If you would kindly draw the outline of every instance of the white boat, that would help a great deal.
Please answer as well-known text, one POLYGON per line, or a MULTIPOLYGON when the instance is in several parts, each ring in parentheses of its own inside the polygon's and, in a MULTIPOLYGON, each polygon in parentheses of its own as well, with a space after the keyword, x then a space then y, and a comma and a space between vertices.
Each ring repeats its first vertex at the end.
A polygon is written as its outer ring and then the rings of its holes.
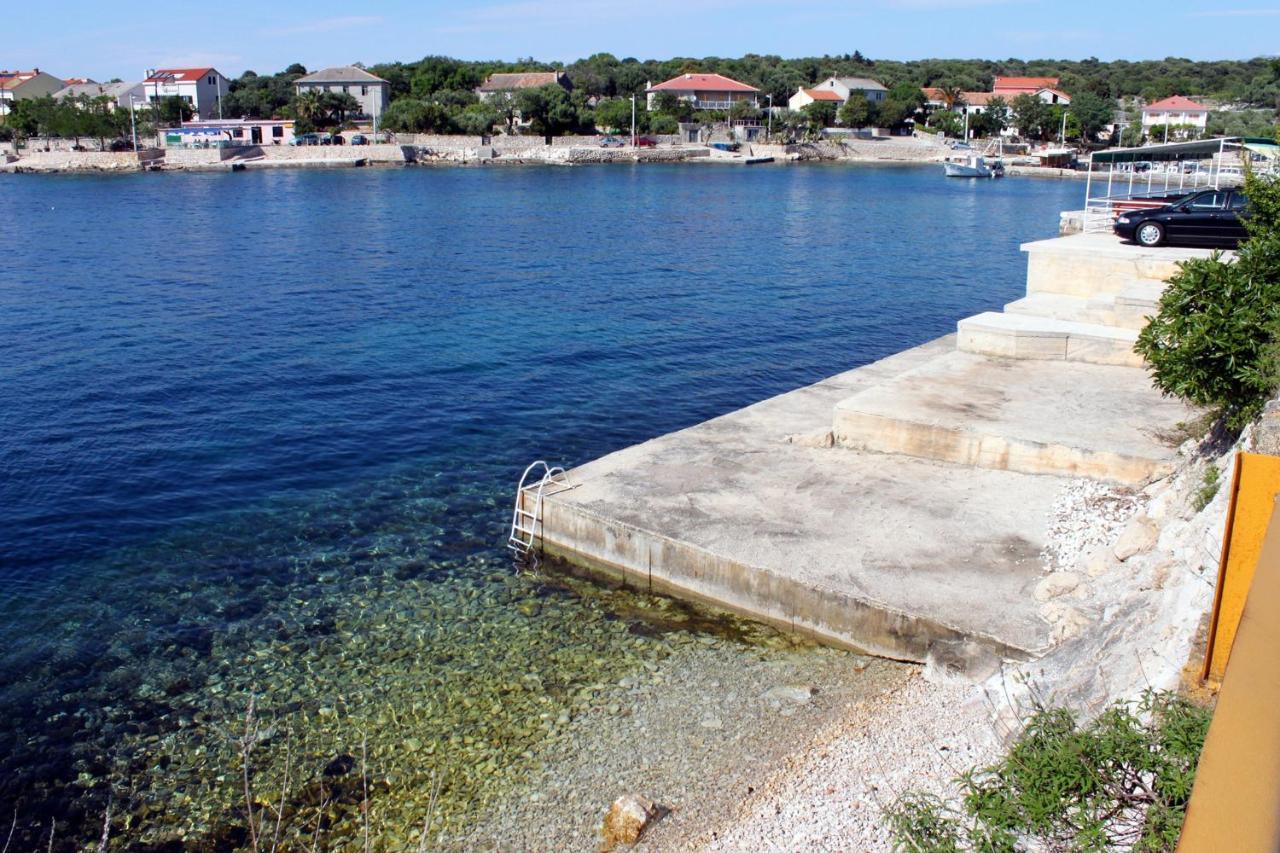
POLYGON ((963 157, 944 162, 945 176, 950 177, 979 178, 995 178, 1003 175, 1003 166, 998 160, 989 164, 985 157, 978 155, 963 157))

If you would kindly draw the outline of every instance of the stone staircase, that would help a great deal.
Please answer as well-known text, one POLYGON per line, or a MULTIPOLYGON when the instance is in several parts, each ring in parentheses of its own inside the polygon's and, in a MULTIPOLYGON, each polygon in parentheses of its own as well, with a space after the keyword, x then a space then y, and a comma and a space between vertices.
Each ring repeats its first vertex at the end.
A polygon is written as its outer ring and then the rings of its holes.
POLYGON ((1155 392, 1134 346, 1139 332, 1156 310, 1165 281, 1158 277, 1176 268, 1162 254, 1088 236, 1024 246, 1030 257, 1027 294, 998 312, 986 312, 958 321, 955 351, 839 402, 833 415, 833 437, 836 444, 857 450, 899 454, 954 464, 1038 474, 1091 477, 1134 484, 1146 482, 1169 471, 1175 448, 1160 438, 1160 428, 1188 418, 1188 408, 1155 392))

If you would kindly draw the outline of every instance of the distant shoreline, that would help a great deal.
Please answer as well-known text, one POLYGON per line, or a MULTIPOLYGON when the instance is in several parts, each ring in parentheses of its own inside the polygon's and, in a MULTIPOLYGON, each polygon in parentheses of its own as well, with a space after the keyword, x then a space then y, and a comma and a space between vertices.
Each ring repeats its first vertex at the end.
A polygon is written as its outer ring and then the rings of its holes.
MULTIPOLYGON (((21 174, 126 174, 147 171, 176 172, 226 172, 274 169, 318 169, 408 166, 557 166, 656 163, 691 163, 722 166, 784 165, 814 163, 861 165, 928 165, 941 163, 950 150, 938 144, 908 138, 849 142, 824 142, 783 145, 746 144, 737 152, 720 151, 705 145, 669 144, 651 148, 602 148, 597 145, 532 145, 522 137, 517 144, 498 142, 488 146, 470 145, 467 138, 432 138, 405 144, 386 144, 356 147, 266 147, 251 149, 184 149, 119 152, 33 151, 0 166, 0 171, 21 174)), ((1009 175, 1061 179, 1083 179, 1086 173, 1037 167, 1008 166, 1009 175)))

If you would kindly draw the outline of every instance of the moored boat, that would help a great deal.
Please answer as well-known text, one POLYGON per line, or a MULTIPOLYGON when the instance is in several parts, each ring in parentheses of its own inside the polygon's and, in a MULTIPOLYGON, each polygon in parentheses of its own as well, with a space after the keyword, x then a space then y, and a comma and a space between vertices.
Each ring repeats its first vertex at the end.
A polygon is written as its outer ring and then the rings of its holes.
POLYGON ((978 155, 972 155, 943 162, 946 177, 983 178, 993 178, 1003 176, 1003 164, 999 161, 988 162, 985 157, 978 155))

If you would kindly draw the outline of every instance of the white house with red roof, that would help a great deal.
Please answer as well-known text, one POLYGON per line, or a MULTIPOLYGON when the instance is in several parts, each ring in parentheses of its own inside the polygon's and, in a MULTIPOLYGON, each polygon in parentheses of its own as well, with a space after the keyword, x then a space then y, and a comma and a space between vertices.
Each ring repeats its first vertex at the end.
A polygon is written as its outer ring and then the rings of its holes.
POLYGON ((799 110, 812 103, 819 102, 831 102, 837 109, 846 102, 837 92, 827 89, 801 87, 789 98, 788 107, 792 110, 799 110))
POLYGON ((830 77, 810 87, 801 87, 789 100, 789 109, 796 110, 816 101, 829 101, 840 107, 856 94, 871 102, 883 101, 889 91, 882 84, 869 78, 847 77, 830 77))
POLYGON ((220 117, 221 100, 229 91, 230 81, 212 67, 198 68, 173 68, 152 70, 143 82, 147 101, 152 104, 169 97, 179 97, 192 108, 196 118, 208 120, 220 117))
POLYGON ((992 95, 998 95, 1009 101, 1022 94, 1033 95, 1046 104, 1070 105, 1071 99, 1069 95, 1060 89, 1060 77, 1004 77, 998 76, 994 78, 992 95))
POLYGON ((1142 110, 1142 122, 1144 130, 1157 126, 1191 126, 1202 132, 1206 127, 1210 109, 1180 94, 1145 105, 1142 110))
POLYGON ((659 93, 668 92, 692 104, 694 109, 711 110, 728 110, 736 103, 745 101, 755 107, 759 107, 759 89, 719 74, 701 73, 686 73, 646 89, 648 108, 653 109, 654 99, 659 93))

